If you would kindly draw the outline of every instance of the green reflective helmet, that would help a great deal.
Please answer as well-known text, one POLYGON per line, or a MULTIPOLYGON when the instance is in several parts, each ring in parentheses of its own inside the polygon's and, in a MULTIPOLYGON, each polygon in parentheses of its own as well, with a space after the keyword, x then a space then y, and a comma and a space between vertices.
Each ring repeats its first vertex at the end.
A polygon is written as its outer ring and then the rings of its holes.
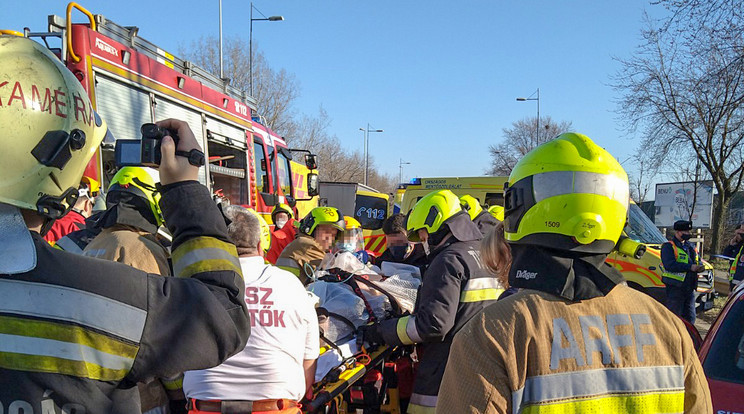
POLYGON ((345 224, 343 215, 335 207, 315 207, 299 222, 299 230, 305 235, 312 236, 318 225, 330 225, 340 231, 345 231, 345 224))
POLYGON ((462 209, 467 212, 473 221, 483 210, 483 209, 478 200, 474 197, 470 195, 464 195, 459 198, 462 209))
POLYGON ((286 213, 289 217, 290 219, 294 219, 294 214, 290 206, 286 204, 282 203, 278 203, 280 204, 276 204, 271 213, 272 224, 273 223, 275 223, 276 219, 276 214, 282 212, 286 213))
POLYGON ((504 207, 498 205, 494 205, 494 206, 489 207, 488 212, 494 217, 498 220, 503 222, 504 220, 504 207))
POLYGON ((509 178, 505 194, 505 237, 509 243, 535 245, 564 250, 591 253, 609 253, 617 242, 626 223, 629 199, 629 190, 627 174, 617 160, 587 137, 576 133, 565 133, 529 152, 516 164, 509 178))
POLYGON ((428 194, 419 200, 414 206, 407 218, 407 222, 406 226, 409 240, 415 242, 421 241, 418 235, 418 230, 422 229, 426 229, 429 234, 433 234, 440 230, 445 222, 456 214, 462 211, 460 200, 451 190, 438 190, 428 194))
POLYGON ((164 219, 159 204, 161 196, 156 187, 156 184, 159 180, 159 175, 156 170, 149 168, 128 166, 120 169, 111 180, 107 194, 107 202, 111 202, 118 194, 123 192, 133 194, 146 201, 151 209, 158 226, 164 225, 164 219))

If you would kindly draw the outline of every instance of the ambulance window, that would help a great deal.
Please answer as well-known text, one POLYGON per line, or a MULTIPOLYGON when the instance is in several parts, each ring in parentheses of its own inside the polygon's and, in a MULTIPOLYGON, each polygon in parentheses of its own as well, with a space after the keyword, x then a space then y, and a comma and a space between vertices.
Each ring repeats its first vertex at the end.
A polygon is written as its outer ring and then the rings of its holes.
POLYGON ((291 174, 290 161, 282 152, 278 152, 277 167, 278 181, 284 195, 286 196, 293 195, 291 192, 291 174))
POLYGON ((255 175, 256 173, 256 184, 260 192, 268 193, 268 174, 266 170, 269 168, 266 161, 266 156, 263 145, 258 139, 254 143, 255 175))
POLYGON ((628 237, 639 242, 647 244, 662 244, 666 242, 666 238, 661 233, 655 225, 643 211, 636 204, 632 203, 629 205, 628 218, 628 222, 625 231, 628 237))
POLYGON ((387 217, 387 210, 388 204, 387 199, 383 198, 363 195, 356 195, 356 202, 354 216, 360 223, 363 229, 376 230, 381 229, 384 221, 387 217))
POLYGON ((710 379, 741 384, 744 384, 744 322, 744 297, 740 296, 726 314, 722 323, 716 333, 703 365, 706 376, 710 379))

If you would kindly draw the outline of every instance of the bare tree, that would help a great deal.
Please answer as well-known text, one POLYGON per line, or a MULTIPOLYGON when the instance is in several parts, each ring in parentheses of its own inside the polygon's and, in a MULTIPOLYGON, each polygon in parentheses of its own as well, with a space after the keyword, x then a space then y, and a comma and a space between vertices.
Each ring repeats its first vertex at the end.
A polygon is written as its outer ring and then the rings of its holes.
MULTIPOLYGON (((300 94, 300 88, 299 83, 294 76, 283 69, 275 70, 270 67, 263 53, 254 47, 253 65, 254 97, 257 102, 257 112, 262 118, 262 123, 281 135, 294 135, 296 126, 293 104, 300 94)), ((249 45, 247 41, 239 37, 230 37, 223 42, 223 75, 230 80, 230 84, 248 95, 250 88, 250 66, 249 45)), ((180 47, 178 54, 215 74, 219 74, 219 43, 218 38, 211 36, 203 36, 191 42, 188 48, 180 47)))
POLYGON ((554 122, 550 116, 540 117, 540 130, 538 135, 536 117, 525 118, 512 123, 512 127, 503 129, 504 140, 499 145, 489 145, 489 151, 492 157, 491 166, 485 173, 496 176, 506 176, 510 174, 515 164, 527 153, 541 144, 550 140, 563 133, 571 130, 572 126, 571 122, 561 121, 560 123, 554 122))
MULTIPOLYGON (((620 61, 624 67, 616 76, 616 89, 623 94, 619 102, 620 111, 631 130, 642 129, 646 134, 640 146, 667 168, 683 169, 687 166, 678 161, 686 158, 683 154, 692 154, 712 179, 719 196, 714 213, 711 246, 714 251, 718 250, 724 218, 732 196, 741 187, 744 171, 741 142, 744 137, 744 120, 742 110, 744 99, 744 68, 741 18, 728 19, 728 24, 738 24, 739 31, 737 35, 727 29, 723 33, 729 42, 736 42, 740 47, 732 48, 730 43, 722 43, 721 33, 717 29, 706 26, 710 13, 690 9, 696 1, 662 1, 672 12, 673 18, 662 25, 660 30, 647 18, 648 28, 642 32, 644 41, 632 58, 620 61), (679 159, 669 154, 680 154, 679 159)), ((717 6, 739 8, 738 2, 716 1, 717 6)))
POLYGON ((640 204, 646 201, 649 192, 653 192, 652 185, 659 172, 660 165, 656 159, 650 157, 647 151, 641 149, 630 159, 632 163, 636 165, 636 169, 628 173, 630 188, 630 193, 631 197, 636 203, 640 204))
MULTIPOLYGON (((316 116, 298 115, 293 108, 293 104, 299 95, 299 85, 294 76, 283 69, 279 70, 272 69, 262 53, 254 46, 253 67, 254 95, 262 123, 285 138, 290 147, 307 149, 318 155, 320 178, 325 181, 339 181, 362 182, 364 174, 364 163, 361 155, 357 152, 350 152, 344 149, 336 136, 329 134, 331 119, 326 110, 321 106, 316 116)), ((224 57, 223 72, 233 86, 248 94, 250 87, 249 58, 249 44, 237 36, 224 41, 224 57)), ((213 73, 219 73, 218 39, 214 37, 201 37, 191 43, 188 49, 180 48, 179 53, 183 56, 213 73)), ((371 162, 370 169, 371 182, 381 186, 395 188, 394 179, 377 171, 375 166, 371 162)))

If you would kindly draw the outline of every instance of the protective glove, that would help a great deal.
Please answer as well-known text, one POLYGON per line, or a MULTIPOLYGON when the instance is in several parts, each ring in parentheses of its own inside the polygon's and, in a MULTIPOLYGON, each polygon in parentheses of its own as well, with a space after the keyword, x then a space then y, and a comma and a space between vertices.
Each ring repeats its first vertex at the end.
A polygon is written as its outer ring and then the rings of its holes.
POLYGON ((362 346, 365 342, 371 346, 378 345, 386 343, 385 342, 382 335, 379 330, 379 324, 375 323, 374 324, 364 325, 357 328, 357 344, 362 346))

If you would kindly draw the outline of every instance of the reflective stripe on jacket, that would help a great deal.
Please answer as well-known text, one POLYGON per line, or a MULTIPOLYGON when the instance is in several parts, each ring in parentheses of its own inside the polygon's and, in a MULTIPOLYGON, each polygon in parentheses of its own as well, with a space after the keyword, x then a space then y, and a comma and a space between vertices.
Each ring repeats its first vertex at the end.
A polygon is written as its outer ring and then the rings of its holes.
POLYGON ((140 413, 138 405, 113 407, 121 391, 144 379, 167 376, 177 372, 217 365, 244 347, 251 328, 243 297, 244 288, 235 246, 227 242, 226 227, 206 188, 193 181, 164 187, 161 205, 174 239, 174 267, 180 269, 179 278, 166 278, 146 273, 122 264, 78 255, 52 248, 38 234, 33 233, 38 261, 36 268, 29 272, 12 276, 0 275, 0 377, 8 386, 0 387, 0 401, 11 402, 25 412, 140 413))
POLYGON ((413 314, 402 318, 383 321, 380 326, 380 331, 386 343, 394 345, 420 343, 421 354, 410 403, 414 406, 435 407, 440 384, 453 336, 467 321, 498 298, 503 289, 495 278, 487 272, 480 259, 479 241, 456 241, 435 255, 426 272, 417 299, 417 303, 413 314))
MULTIPOLYGON (((671 244, 673 249, 675 260, 678 263, 689 264, 689 256, 686 251, 681 248, 676 246, 670 241, 666 243, 671 244)), ((674 279, 680 281, 684 281, 686 276, 686 272, 670 272, 664 269, 663 263, 661 263, 662 277, 674 279)))
POLYGON ((661 259, 662 281, 665 285, 678 287, 683 285, 688 286, 695 286, 697 283, 697 274, 690 271, 690 265, 698 263, 696 251, 689 243, 683 243, 675 238, 661 246, 661 259))
POLYGON ((455 337, 440 391, 437 408, 437 413, 482 413, 486 414, 553 413, 712 413, 711 400, 707 382, 690 337, 682 322, 654 299, 623 285, 617 285, 607 296, 573 302, 543 292, 524 290, 497 302, 472 319, 455 337))

